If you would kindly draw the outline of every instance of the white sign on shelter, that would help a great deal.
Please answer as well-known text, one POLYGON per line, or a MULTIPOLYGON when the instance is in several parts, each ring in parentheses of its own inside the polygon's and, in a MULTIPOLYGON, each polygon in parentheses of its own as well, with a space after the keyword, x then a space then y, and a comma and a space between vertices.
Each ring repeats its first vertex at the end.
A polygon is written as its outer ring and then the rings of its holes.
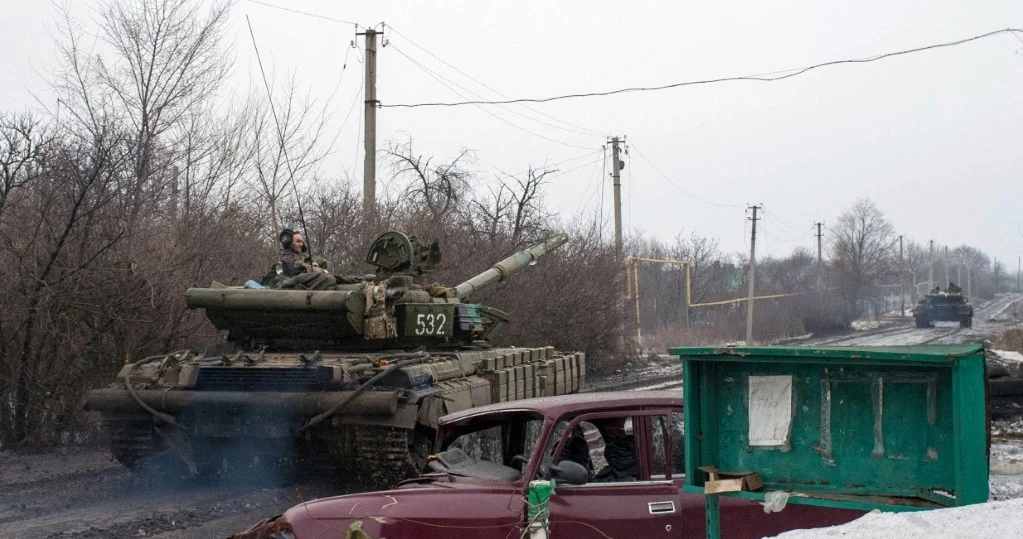
POLYGON ((781 375, 779 376, 749 376, 749 446, 783 446, 787 444, 792 420, 792 375, 781 375))

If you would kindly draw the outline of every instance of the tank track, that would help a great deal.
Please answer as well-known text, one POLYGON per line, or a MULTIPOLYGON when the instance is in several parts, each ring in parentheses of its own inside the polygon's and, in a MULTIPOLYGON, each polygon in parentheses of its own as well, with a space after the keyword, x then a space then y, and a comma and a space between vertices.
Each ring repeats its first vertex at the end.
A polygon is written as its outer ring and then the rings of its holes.
POLYGON ((424 443, 426 435, 410 429, 374 426, 356 426, 354 433, 355 456, 353 472, 363 480, 379 487, 389 487, 402 480, 417 476, 423 469, 429 449, 428 442, 424 443))

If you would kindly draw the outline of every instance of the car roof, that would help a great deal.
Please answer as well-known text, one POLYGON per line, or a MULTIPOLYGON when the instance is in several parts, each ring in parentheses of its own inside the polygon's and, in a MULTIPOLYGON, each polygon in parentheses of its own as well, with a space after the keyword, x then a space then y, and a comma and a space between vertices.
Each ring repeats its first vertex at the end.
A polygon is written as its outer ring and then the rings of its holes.
POLYGON ((504 411, 534 411, 547 416, 557 416, 574 413, 599 411, 641 406, 652 407, 682 407, 682 390, 659 390, 657 391, 619 391, 584 393, 526 399, 497 403, 469 409, 446 415, 438 420, 441 425, 457 422, 465 418, 488 413, 504 411))

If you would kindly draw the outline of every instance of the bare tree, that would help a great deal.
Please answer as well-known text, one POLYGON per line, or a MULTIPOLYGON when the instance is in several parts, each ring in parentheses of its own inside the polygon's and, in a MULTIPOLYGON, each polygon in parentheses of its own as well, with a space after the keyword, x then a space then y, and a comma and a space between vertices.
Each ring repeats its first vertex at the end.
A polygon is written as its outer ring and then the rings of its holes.
POLYGON ((113 95, 135 137, 135 191, 140 197, 145 183, 154 179, 157 145, 169 143, 175 137, 171 130, 189 128, 189 116, 197 112, 214 97, 229 73, 231 65, 224 53, 222 40, 227 21, 229 3, 214 2, 205 13, 199 14, 200 3, 195 0, 153 0, 141 2, 107 1, 101 9, 102 40, 113 49, 113 54, 96 57, 97 74, 103 90, 113 95))
POLYGON ((433 220, 438 221, 445 219, 458 208, 469 188, 469 181, 473 176, 473 172, 467 168, 474 158, 474 153, 466 149, 461 150, 457 156, 448 162, 432 165, 433 158, 426 158, 415 153, 411 139, 398 143, 393 141, 385 152, 391 162, 392 179, 409 182, 400 200, 417 208, 421 208, 429 213, 433 220))
POLYGON ((298 196, 305 181, 315 177, 318 166, 330 151, 330 145, 324 143, 325 128, 331 116, 307 96, 299 99, 296 81, 292 80, 278 99, 257 99, 261 104, 256 108, 253 126, 253 151, 254 177, 251 183, 268 213, 266 221, 277 229, 292 223, 285 223, 283 217, 298 205, 298 196))
POLYGON ((40 119, 26 114, 0 114, 0 220, 2 220, 6 203, 18 190, 27 186, 42 172, 41 161, 41 152, 48 144, 51 138, 45 127, 41 123, 40 119))
POLYGON ((557 172, 557 169, 535 168, 530 166, 523 178, 501 173, 497 178, 497 188, 488 185, 486 195, 480 196, 477 192, 463 212, 463 218, 468 227, 489 237, 492 245, 496 243, 498 237, 509 234, 513 244, 517 245, 524 241, 536 238, 549 230, 550 215, 543 203, 542 192, 547 176, 557 172))
POLYGON ((127 163, 124 140, 115 133, 84 146, 74 143, 52 144, 43 168, 47 171, 30 185, 32 192, 18 210, 18 227, 7 223, 1 234, 10 247, 8 264, 16 269, 19 279, 13 290, 24 300, 14 312, 7 312, 18 329, 18 339, 14 343, 11 335, 4 335, 6 343, 18 345, 16 349, 4 348, 5 364, 12 372, 13 388, 5 385, 0 391, 14 404, 0 420, 10 441, 21 442, 29 436, 32 422, 45 418, 44 414, 30 413, 46 392, 42 385, 51 374, 46 367, 54 360, 42 352, 55 343, 55 307, 68 302, 67 287, 86 275, 122 237, 125 231, 117 222, 117 212, 107 211, 120 192, 119 181, 127 163))
POLYGON ((838 217, 835 226, 831 227, 832 235, 828 245, 830 262, 839 288, 846 301, 848 311, 852 316, 863 313, 861 302, 874 300, 877 296, 875 287, 882 279, 892 275, 894 256, 894 232, 891 225, 879 209, 868 199, 860 199, 838 217))

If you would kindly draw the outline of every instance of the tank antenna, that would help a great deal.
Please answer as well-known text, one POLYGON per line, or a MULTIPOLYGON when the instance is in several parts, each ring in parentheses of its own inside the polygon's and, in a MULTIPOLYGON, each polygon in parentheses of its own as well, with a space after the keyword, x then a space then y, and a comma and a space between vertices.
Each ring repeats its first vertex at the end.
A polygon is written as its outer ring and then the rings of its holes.
POLYGON ((305 245, 308 250, 308 255, 310 259, 314 256, 310 238, 307 230, 299 194, 294 181, 294 172, 289 158, 287 152, 282 130, 274 106, 272 99, 272 94, 268 84, 249 16, 246 13, 246 19, 253 46, 255 51, 262 78, 268 97, 268 102, 275 124, 281 149, 284 155, 290 177, 289 182, 292 186, 295 194, 299 217, 302 227, 302 231, 305 241, 305 245))

